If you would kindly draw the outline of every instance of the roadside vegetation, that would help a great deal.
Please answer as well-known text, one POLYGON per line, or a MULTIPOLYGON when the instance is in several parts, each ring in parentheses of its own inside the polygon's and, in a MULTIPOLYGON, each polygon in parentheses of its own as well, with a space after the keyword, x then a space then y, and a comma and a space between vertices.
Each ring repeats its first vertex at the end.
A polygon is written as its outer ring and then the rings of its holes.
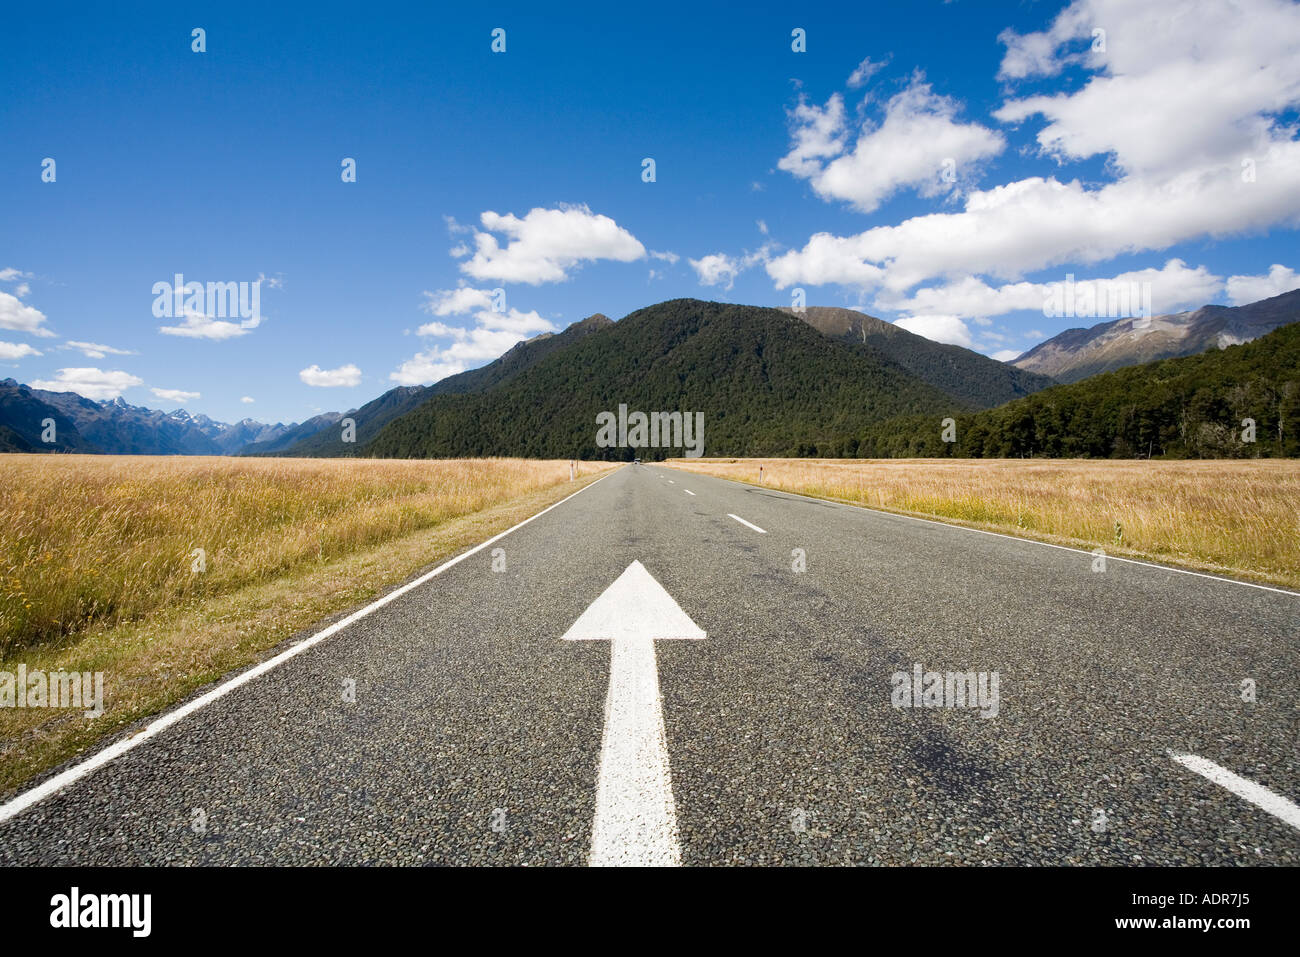
POLYGON ((1300 589, 1300 462, 1293 460, 1126 461, 1104 460, 934 460, 677 459, 669 463, 675 467, 759 485, 759 466, 766 487, 956 523, 1090 550, 1102 547, 1109 554, 1140 558, 1300 589))
POLYGON ((163 709, 202 686, 265 656, 268 650, 328 618, 367 602, 400 582, 511 526, 605 474, 613 465, 578 462, 578 480, 569 482, 569 462, 508 459, 407 461, 7 455, 0 462, 0 671, 103 671, 106 712, 89 720, 78 710, 0 708, 0 794, 89 746, 106 734, 163 709), (195 549, 204 549, 203 569, 197 571, 195 549))

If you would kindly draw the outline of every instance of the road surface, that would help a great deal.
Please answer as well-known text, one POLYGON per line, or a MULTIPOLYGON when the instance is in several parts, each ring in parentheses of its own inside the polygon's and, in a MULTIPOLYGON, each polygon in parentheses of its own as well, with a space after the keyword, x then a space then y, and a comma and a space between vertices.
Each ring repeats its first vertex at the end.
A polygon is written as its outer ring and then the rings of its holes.
POLYGON ((1099 573, 1090 554, 736 484, 657 465, 627 466, 268 671, 238 686, 87 774, 73 768, 56 793, 0 812, 0 862, 8 864, 571 864, 1174 864, 1300 864, 1300 637, 1300 595, 1111 559, 1099 573), (997 675, 998 707, 931 707, 896 688, 915 669, 997 675), (1243 701, 1244 680, 1254 681, 1256 701, 1243 701))

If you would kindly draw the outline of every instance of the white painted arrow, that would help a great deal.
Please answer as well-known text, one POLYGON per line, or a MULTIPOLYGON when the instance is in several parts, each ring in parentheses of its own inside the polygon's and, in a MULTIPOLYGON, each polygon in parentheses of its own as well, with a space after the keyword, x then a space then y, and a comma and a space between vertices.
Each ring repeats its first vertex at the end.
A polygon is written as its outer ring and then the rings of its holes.
POLYGON ((654 645, 656 639, 704 639, 706 635, 639 561, 635 561, 587 609, 563 636, 564 640, 611 640, 611 663, 589 864, 593 866, 674 866, 680 864, 680 852, 654 645))

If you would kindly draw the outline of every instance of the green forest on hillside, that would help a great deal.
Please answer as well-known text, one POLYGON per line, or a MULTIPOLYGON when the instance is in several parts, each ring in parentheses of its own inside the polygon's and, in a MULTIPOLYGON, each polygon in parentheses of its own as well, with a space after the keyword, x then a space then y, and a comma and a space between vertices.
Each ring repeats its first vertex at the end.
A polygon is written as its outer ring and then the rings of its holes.
MULTIPOLYGON (((643 309, 549 357, 494 390, 478 394, 434 397, 419 408, 389 423, 364 452, 381 457, 504 455, 626 459, 639 453, 633 449, 604 449, 596 447, 596 415, 625 403, 631 410, 701 412, 705 415, 705 455, 805 455, 840 434, 861 434, 871 425, 902 414, 956 413, 969 407, 914 377, 872 348, 849 348, 775 309, 676 299, 643 309)), ((640 457, 659 458, 682 454, 681 449, 644 449, 640 457)))
MULTIPOLYGON (((1205 353, 1124 368, 1039 392, 991 410, 956 416, 956 443, 942 442, 940 422, 933 417, 904 417, 881 424, 845 441, 858 440, 852 454, 862 457, 1137 457, 1208 458, 1300 455, 1300 323, 1290 324, 1251 342, 1205 353), (1243 419, 1255 420, 1255 442, 1243 441, 1243 419)), ((835 444, 818 454, 841 455, 835 444)))

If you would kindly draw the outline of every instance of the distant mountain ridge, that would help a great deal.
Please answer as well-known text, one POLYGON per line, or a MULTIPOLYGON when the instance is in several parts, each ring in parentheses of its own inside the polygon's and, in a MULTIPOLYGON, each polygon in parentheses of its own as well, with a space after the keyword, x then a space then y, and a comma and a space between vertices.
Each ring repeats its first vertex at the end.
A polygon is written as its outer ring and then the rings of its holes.
POLYGON ((204 415, 192 415, 182 409, 167 412, 130 405, 121 398, 98 401, 70 392, 53 392, 30 387, 11 379, 0 380, 0 435, 0 451, 83 452, 118 454, 185 455, 235 455, 251 443, 271 441, 296 427, 277 423, 270 426, 248 418, 233 424, 219 422, 204 415), (43 442, 43 420, 54 418, 56 442, 43 442))
POLYGON ((873 347, 918 378, 977 408, 992 407, 1057 384, 1053 378, 1037 372, 1021 369, 956 345, 935 342, 896 325, 861 312, 844 308, 810 306, 797 313, 790 307, 783 307, 782 311, 795 315, 827 336, 850 343, 873 347))
POLYGON ((1125 318, 1099 323, 1089 328, 1069 329, 1043 342, 1011 362, 1020 369, 1048 375, 1063 383, 1071 383, 1103 372, 1162 359, 1180 357, 1251 341, 1284 325, 1300 320, 1300 288, 1271 298, 1240 306, 1205 305, 1197 310, 1148 318, 1125 318))

